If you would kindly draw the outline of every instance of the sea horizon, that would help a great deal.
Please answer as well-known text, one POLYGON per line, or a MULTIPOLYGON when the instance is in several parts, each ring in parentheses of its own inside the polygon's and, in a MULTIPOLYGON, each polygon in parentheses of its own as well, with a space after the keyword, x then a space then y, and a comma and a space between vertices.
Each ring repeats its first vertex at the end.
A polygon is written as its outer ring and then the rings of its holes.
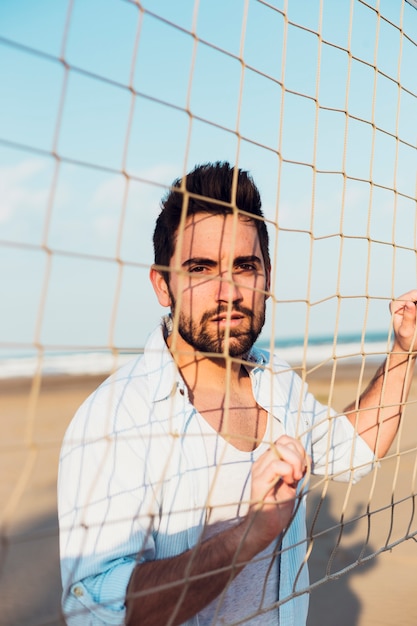
MULTIPOLYGON (((0 350, 0 379, 32 378, 38 370, 44 376, 71 375, 104 375, 116 369, 143 352, 143 347, 116 348, 96 347, 77 348, 61 347, 54 349, 49 348, 44 351, 33 349, 0 350)), ((362 338, 362 333, 339 333, 335 342, 335 336, 330 334, 311 335, 306 338, 302 335, 287 337, 262 337, 255 343, 260 349, 272 350, 293 367, 299 367, 302 363, 310 366, 332 361, 336 358, 356 362, 362 359, 364 354, 369 359, 379 358, 387 352, 388 336, 386 331, 371 331, 362 338)))

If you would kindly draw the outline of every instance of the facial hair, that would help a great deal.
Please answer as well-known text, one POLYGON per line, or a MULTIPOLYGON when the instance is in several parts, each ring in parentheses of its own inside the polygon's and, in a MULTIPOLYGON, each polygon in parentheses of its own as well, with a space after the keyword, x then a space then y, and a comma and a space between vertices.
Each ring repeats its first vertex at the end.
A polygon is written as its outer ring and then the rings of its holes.
MULTIPOLYGON (((244 329, 240 328, 229 328, 229 340, 227 349, 225 351, 226 330, 218 330, 218 332, 210 332, 210 320, 222 314, 228 315, 228 305, 222 305, 213 310, 205 312, 198 323, 193 320, 182 312, 179 313, 178 322, 178 332, 184 341, 199 352, 217 354, 226 354, 232 357, 240 357, 250 350, 260 334, 265 322, 265 304, 256 315, 252 310, 235 303, 232 308, 233 313, 241 313, 249 322, 249 326, 244 329)), ((175 311, 175 303, 171 294, 172 310, 175 311)))

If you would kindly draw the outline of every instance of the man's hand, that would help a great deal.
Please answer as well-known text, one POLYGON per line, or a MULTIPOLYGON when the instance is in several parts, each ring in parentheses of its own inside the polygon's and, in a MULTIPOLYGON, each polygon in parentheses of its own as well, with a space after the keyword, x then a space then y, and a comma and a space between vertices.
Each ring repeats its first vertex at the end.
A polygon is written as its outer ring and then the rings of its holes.
POLYGON ((284 434, 253 464, 252 472, 251 503, 245 523, 248 529, 248 540, 253 543, 254 550, 259 551, 271 543, 289 524, 293 515, 298 483, 305 476, 307 465, 307 458, 305 450, 299 441, 284 434))
POLYGON ((390 309, 393 319, 394 341, 393 351, 408 352, 417 352, 416 313, 417 290, 412 290, 390 303, 390 309))
POLYGON ((307 457, 303 447, 297 440, 283 435, 252 466, 251 505, 244 521, 209 538, 188 551, 174 557, 138 564, 133 572, 129 586, 126 603, 128 611, 126 621, 127 625, 145 624, 153 626, 169 623, 175 626, 181 624, 197 613, 220 593, 250 560, 277 538, 290 522, 294 507, 297 485, 306 472, 307 457))

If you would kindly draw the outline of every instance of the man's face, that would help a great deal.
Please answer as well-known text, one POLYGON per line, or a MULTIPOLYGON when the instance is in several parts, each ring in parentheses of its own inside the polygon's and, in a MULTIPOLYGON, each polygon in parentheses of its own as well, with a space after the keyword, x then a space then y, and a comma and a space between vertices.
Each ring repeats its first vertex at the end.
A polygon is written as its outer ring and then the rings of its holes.
POLYGON ((214 215, 199 213, 187 219, 182 236, 177 236, 176 250, 170 264, 171 271, 169 290, 172 313, 178 324, 178 336, 175 345, 178 350, 192 348, 198 351, 239 357, 249 350, 260 333, 265 321, 265 302, 269 281, 263 259, 256 227, 252 220, 231 215, 214 215))

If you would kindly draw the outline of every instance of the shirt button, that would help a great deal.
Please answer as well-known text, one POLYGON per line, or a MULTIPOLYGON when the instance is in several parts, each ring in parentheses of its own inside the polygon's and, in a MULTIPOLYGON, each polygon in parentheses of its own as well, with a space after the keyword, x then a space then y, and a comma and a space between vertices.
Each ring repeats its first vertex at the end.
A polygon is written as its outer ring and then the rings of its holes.
POLYGON ((184 395, 184 390, 185 389, 181 388, 180 387, 179 392, 183 397, 184 395))
POLYGON ((73 592, 76 597, 82 597, 84 594, 83 589, 80 587, 76 586, 75 588, 74 586, 73 592))

